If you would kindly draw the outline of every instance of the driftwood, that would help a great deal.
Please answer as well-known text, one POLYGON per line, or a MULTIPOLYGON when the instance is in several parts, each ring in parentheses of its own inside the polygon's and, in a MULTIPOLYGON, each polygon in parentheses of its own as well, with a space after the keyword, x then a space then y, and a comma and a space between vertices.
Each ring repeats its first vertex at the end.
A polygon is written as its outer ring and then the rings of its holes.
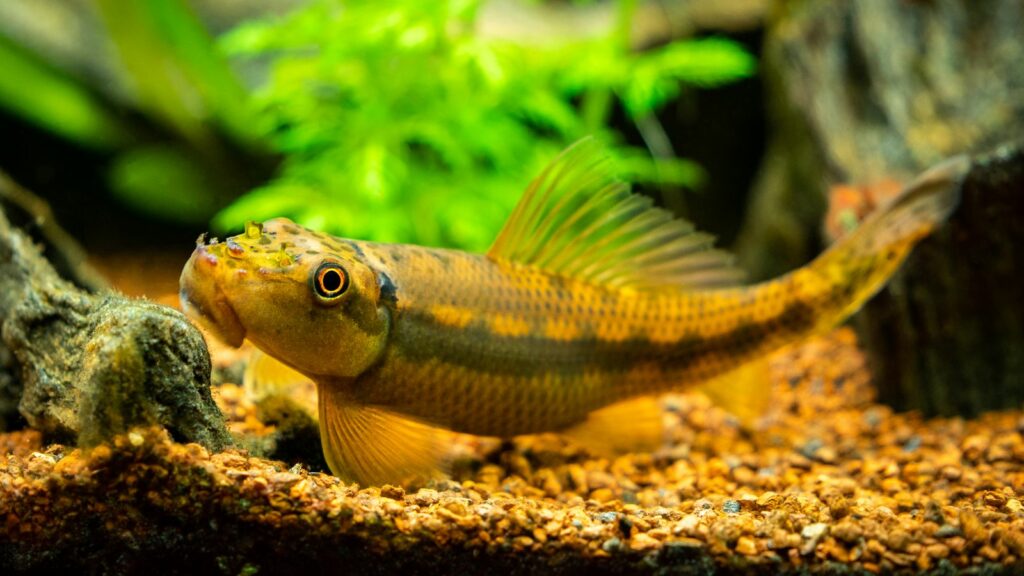
POLYGON ((962 189, 962 203, 948 227, 935 237, 918 247, 916 255, 890 283, 890 288, 869 303, 855 321, 878 385, 880 400, 897 407, 918 409, 927 413, 973 415, 988 409, 1020 407, 1024 400, 1024 252, 1019 247, 1023 239, 1018 219, 1024 214, 1024 143, 1008 145, 977 159, 962 189))
POLYGON ((132 300, 107 291, 89 293, 60 277, 28 236, 11 225, 0 208, 0 427, 16 427, 21 419, 53 439, 91 445, 136 426, 157 424, 166 427, 176 440, 196 442, 217 450, 230 442, 222 416, 213 401, 209 387, 211 366, 203 336, 177 311, 142 300, 132 300))
POLYGON ((1020 142, 1024 132, 1024 44, 1020 40, 1024 19, 1018 0, 946 0, 939 2, 819 2, 807 0, 786 3, 767 31, 764 69, 777 134, 770 146, 739 245, 741 260, 758 278, 769 277, 801 264, 820 249, 818 233, 832 185, 872 185, 886 181, 902 181, 945 157, 964 152, 980 154, 965 187, 963 204, 946 230, 920 247, 883 294, 866 306, 856 321, 876 372, 881 398, 899 408, 946 414, 972 414, 985 409, 1018 406, 1024 399, 1024 309, 1019 300, 1024 291, 1024 259, 1020 256, 1022 199, 1020 142))

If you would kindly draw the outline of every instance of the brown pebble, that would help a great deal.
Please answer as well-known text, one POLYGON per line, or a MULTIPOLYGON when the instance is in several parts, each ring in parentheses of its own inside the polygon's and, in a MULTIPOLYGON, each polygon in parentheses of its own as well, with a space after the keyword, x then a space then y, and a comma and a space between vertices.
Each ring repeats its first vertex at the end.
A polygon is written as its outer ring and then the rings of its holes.
POLYGON ((423 506, 434 504, 440 499, 437 491, 429 488, 422 488, 415 494, 415 501, 418 505, 423 506))
POLYGON ((546 473, 542 476, 541 487, 547 496, 552 497, 556 497, 562 494, 563 490, 562 486, 555 474, 551 471, 547 469, 541 471, 546 473))
POLYGON ((966 509, 962 509, 959 514, 960 526, 961 530, 968 541, 976 543, 980 543, 987 540, 988 532, 981 522, 977 515, 972 510, 966 509))
POLYGON ((585 493, 589 492, 589 484, 587 481, 587 476, 583 467, 577 464, 573 464, 568 467, 568 475, 573 488, 578 493, 585 493))
POLYGON ((890 548, 897 551, 902 551, 906 550, 911 541, 911 535, 904 530, 898 528, 889 532, 886 542, 889 547, 890 548))
POLYGON ((654 549, 660 547, 660 542, 644 533, 639 533, 629 539, 629 546, 631 550, 638 551, 644 551, 654 549))
POLYGON ((403 487, 386 484, 381 487, 381 496, 395 500, 402 500, 406 494, 403 487))
POLYGON ((592 489, 600 489, 613 487, 617 484, 614 477, 610 474, 601 470, 592 470, 587 476, 587 484, 592 489))
POLYGON ((1018 530, 1011 529, 1003 532, 1000 539, 1005 543, 1006 547, 1019 557, 1024 557, 1024 529, 1018 530))
POLYGON ((950 552, 949 547, 944 544, 940 543, 936 543, 928 546, 926 550, 927 555, 931 557, 940 559, 948 557, 950 552))
POLYGON ((961 445, 961 449, 965 457, 971 460, 978 460, 988 447, 989 440, 986 436, 978 435, 974 435, 966 437, 961 445))
POLYGON ((859 540, 863 533, 862 528, 855 522, 846 520, 832 527, 830 533, 838 540, 847 544, 853 544, 859 540))
POLYGON ((755 556, 758 552, 756 542, 751 538, 744 536, 737 539, 735 550, 739 553, 748 556, 755 556))
POLYGON ((1002 509, 1006 504, 1008 499, 1006 495, 1000 492, 989 490, 982 493, 982 500, 985 505, 997 509, 1002 509))

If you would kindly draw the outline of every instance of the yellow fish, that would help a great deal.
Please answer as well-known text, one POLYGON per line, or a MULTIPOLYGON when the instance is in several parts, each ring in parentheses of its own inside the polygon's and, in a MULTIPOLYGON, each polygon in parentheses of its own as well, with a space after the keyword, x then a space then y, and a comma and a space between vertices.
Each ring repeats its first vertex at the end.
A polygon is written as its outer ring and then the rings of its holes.
POLYGON ((244 233, 221 242, 200 241, 182 273, 180 297, 185 310, 235 347, 244 340, 316 382, 322 446, 332 472, 365 484, 393 481, 437 467, 449 431, 503 437, 551 431, 562 432, 597 447, 628 448, 659 429, 645 398, 714 381, 715 398, 743 397, 758 390, 735 391, 719 378, 780 348, 840 323, 880 289, 916 243, 943 222, 959 202, 959 182, 970 163, 959 157, 927 172, 812 263, 776 279, 745 287, 728 254, 712 248, 712 238, 657 207, 616 178, 597 145, 585 140, 565 151, 532 182, 487 254, 342 239, 307 229, 281 218, 247 226, 244 233))

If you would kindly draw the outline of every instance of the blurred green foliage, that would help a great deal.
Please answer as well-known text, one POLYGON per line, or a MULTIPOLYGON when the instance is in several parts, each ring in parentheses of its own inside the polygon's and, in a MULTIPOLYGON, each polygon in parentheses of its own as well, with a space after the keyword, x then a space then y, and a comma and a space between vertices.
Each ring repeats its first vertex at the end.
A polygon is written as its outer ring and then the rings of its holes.
POLYGON ((753 74, 756 61, 738 45, 726 39, 683 40, 638 53, 629 47, 629 31, 636 0, 617 0, 618 20, 603 38, 580 40, 553 39, 537 46, 485 37, 477 32, 482 0, 313 0, 287 16, 244 23, 215 43, 183 0, 93 0, 116 50, 136 108, 172 135, 161 139, 138 131, 73 80, 34 62, 0 37, 0 105, 71 139, 116 150, 109 182, 118 197, 144 210, 181 221, 202 222, 222 206, 212 225, 223 232, 247 221, 286 215, 305 225, 351 237, 481 249, 489 244, 529 180, 566 145, 591 133, 608 145, 624 177, 651 184, 695 187, 704 175, 694 162, 623 145, 621 136, 608 126, 617 107, 643 132, 658 124, 654 113, 687 85, 712 87, 753 74), (233 201, 255 164, 269 171, 275 163, 265 148, 284 158, 275 177, 233 201), (235 79, 228 58, 267 72, 262 85, 250 93, 235 79))
POLYGON ((173 142, 141 139, 113 161, 110 174, 111 189, 120 199, 145 212, 184 222, 205 222, 220 206, 231 200, 237 177, 230 146, 257 151, 262 144, 262 135, 253 129, 255 116, 249 106, 248 93, 238 80, 201 22, 182 0, 148 0, 133 2, 118 0, 94 0, 140 108, 177 137, 173 142))
MULTIPOLYGON (((206 225, 215 212, 271 173, 271 155, 265 151, 264 135, 256 131, 249 96, 198 17, 183 0, 92 0, 92 6, 104 27, 119 65, 115 67, 126 96, 100 86, 104 79, 78 76, 43 61, 39 56, 0 35, 0 106, 44 129, 109 156, 108 185, 115 197, 139 210, 164 219, 206 225), (268 164, 262 171, 250 169, 253 162, 268 164)), ((84 8, 68 5, 66 17, 84 8)), ((37 16, 54 18, 41 6, 37 16)))
POLYGON ((92 148, 102 149, 118 145, 125 137, 124 129, 116 118, 98 102, 88 90, 77 82, 0 35, 0 106, 48 130, 92 148))
POLYGON ((610 146, 626 176, 657 184, 696 185, 703 174, 694 163, 678 158, 654 159, 644 150, 617 145, 621 138, 607 127, 614 99, 618 99, 632 119, 647 117, 679 92, 681 82, 711 87, 752 74, 755 60, 734 42, 718 38, 675 42, 647 52, 634 53, 617 29, 598 40, 559 41, 533 46, 482 37, 476 31, 480 0, 392 0, 316 0, 284 19, 246 23, 222 39, 224 48, 234 57, 270 57, 269 81, 254 95, 265 135, 286 158, 277 178, 240 199, 216 217, 218 228, 236 227, 245 220, 287 215, 300 223, 353 237, 481 249, 489 244, 528 182, 562 148, 586 134, 596 134, 610 146))

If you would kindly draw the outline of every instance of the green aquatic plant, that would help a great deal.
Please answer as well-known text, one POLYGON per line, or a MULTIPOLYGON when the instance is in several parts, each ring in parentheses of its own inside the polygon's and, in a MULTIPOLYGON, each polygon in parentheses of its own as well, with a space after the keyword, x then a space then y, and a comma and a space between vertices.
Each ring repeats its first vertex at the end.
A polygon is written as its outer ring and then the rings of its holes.
POLYGON ((268 79, 254 94, 260 130, 285 159, 277 177, 236 201, 215 218, 216 228, 233 228, 248 220, 285 215, 305 225, 354 237, 476 249, 485 248, 521 193, 523 182, 564 146, 585 135, 594 134, 607 143, 627 177, 644 182, 695 187, 703 174, 691 161, 672 157, 654 159, 644 150, 626 146, 607 123, 617 101, 634 122, 649 122, 657 108, 677 95, 684 84, 714 86, 753 74, 755 60, 734 42, 719 38, 679 41, 645 52, 630 51, 626 37, 634 1, 621 1, 618 26, 601 39, 559 40, 533 45, 484 37, 477 32, 480 0, 417 1, 317 0, 284 18, 244 23, 221 40, 229 55, 242 59, 269 59, 268 79))
POLYGON ((692 161, 623 145, 623 137, 609 126, 618 109, 644 134, 661 131, 654 112, 688 86, 716 86, 753 74, 755 60, 735 43, 721 38, 676 41, 657 48, 633 51, 628 38, 636 0, 618 0, 616 21, 603 36, 583 39, 547 38, 540 45, 489 37, 479 33, 483 0, 416 1, 314 0, 286 16, 243 23, 216 44, 185 0, 140 0, 129 7, 113 0, 93 0, 110 40, 124 98, 115 102, 93 81, 51 66, 12 41, 0 37, 0 106, 52 132, 109 155, 109 188, 119 199, 141 210, 171 220, 204 225, 215 212, 214 227, 223 232, 248 220, 286 215, 306 225, 353 237, 479 249, 489 242, 521 192, 523 182, 567 144, 593 134, 609 146, 622 173, 634 181, 695 188, 704 174, 692 161), (230 58, 259 86, 252 91, 235 77, 230 58), (276 176, 267 181, 278 159, 282 160, 276 176))

